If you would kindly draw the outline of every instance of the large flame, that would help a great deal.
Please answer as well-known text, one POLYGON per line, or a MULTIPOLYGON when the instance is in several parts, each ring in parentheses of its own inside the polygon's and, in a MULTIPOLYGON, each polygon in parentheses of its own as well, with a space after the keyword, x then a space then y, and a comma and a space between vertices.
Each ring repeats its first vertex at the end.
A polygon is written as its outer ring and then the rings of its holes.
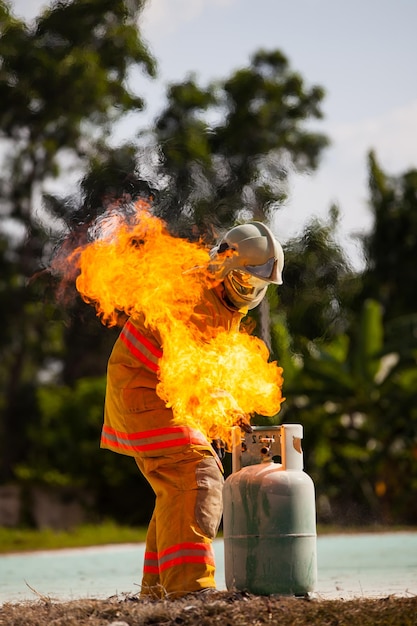
POLYGON ((71 258, 79 268, 76 286, 85 301, 95 306, 98 314, 106 325, 115 325, 122 311, 129 316, 144 315, 147 326, 161 337, 163 353, 160 363, 158 394, 172 409, 175 423, 198 428, 210 438, 219 438, 230 444, 231 429, 244 415, 248 418, 255 413, 272 416, 279 412, 281 403, 282 371, 275 362, 268 362, 269 354, 265 344, 257 338, 243 332, 211 329, 205 332, 190 322, 196 304, 200 301, 204 289, 214 284, 212 272, 207 269, 210 264, 209 252, 202 243, 193 243, 170 235, 164 223, 150 213, 145 201, 139 201, 128 219, 115 207, 94 229, 94 240, 74 252, 71 258))

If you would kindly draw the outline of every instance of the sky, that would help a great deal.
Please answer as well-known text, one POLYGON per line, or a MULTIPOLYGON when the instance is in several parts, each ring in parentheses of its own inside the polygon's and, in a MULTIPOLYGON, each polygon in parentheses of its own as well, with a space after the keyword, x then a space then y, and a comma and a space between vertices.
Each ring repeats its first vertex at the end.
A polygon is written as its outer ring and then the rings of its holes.
MULTIPOLYGON (((417 38, 414 31, 417 20, 417 2, 412 0, 231 0, 149 0, 140 20, 141 34, 158 63, 158 79, 150 82, 142 75, 136 75, 137 90, 147 103, 147 115, 151 121, 163 107, 166 87, 169 83, 182 82, 192 73, 202 87, 211 81, 226 79, 236 70, 249 65, 252 56, 258 49, 281 50, 289 60, 290 68, 301 75, 307 87, 319 85, 327 92, 322 107, 324 119, 314 123, 314 128, 329 137, 332 145, 324 151, 318 170, 308 175, 291 174, 289 185, 289 197, 284 207, 278 211, 272 230, 282 242, 301 233, 306 223, 315 217, 325 220, 332 203, 338 204, 341 217, 339 232, 340 241, 354 267, 361 268, 363 261, 356 235, 368 232, 372 225, 372 215, 368 207, 367 170, 367 153, 373 149, 385 174, 396 176, 417 167, 417 38)), ((11 4, 14 14, 29 22, 49 3, 45 0, 13 0, 11 4)), ((132 133, 131 123, 120 129, 120 138, 132 133)))

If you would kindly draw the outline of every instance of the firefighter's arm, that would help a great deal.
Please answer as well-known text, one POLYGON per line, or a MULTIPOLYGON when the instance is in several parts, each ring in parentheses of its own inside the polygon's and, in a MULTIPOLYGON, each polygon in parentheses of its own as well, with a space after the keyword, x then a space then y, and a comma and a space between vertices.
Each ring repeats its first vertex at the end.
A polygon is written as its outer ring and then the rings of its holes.
MULTIPOLYGON (((226 445, 224 441, 217 438, 212 440, 211 444, 213 449, 221 461, 225 458, 226 449, 226 445)), ((252 432, 252 427, 246 415, 240 413, 233 425, 240 427, 239 428, 246 433, 252 432)))

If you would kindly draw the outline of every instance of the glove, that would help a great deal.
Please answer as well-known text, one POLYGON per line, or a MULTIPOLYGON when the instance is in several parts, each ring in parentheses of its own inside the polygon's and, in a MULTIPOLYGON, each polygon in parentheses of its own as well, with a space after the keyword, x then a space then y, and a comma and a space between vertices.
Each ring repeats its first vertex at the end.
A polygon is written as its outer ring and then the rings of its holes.
POLYGON ((236 421, 236 426, 239 426, 243 432, 247 433, 251 433, 253 430, 251 425, 246 416, 243 416, 236 421))
POLYGON ((220 401, 224 399, 229 400, 229 407, 226 407, 232 418, 233 425, 238 426, 246 433, 251 433, 253 429, 250 424, 250 417, 242 411, 230 393, 222 389, 216 389, 211 393, 212 397, 217 399, 220 401))
POLYGON ((238 427, 246 433, 251 433, 253 429, 250 423, 250 417, 240 409, 233 409, 233 425, 238 427))
POLYGON ((220 439, 214 439, 211 444, 213 449, 221 461, 225 458, 225 443, 220 439))

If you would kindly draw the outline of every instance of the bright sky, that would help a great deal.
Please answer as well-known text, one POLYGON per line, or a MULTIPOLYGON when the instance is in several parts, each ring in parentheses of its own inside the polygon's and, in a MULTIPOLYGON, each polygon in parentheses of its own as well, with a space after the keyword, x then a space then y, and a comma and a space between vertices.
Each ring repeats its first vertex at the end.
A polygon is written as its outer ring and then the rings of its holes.
MULTIPOLYGON (((293 175, 290 181, 290 196, 286 206, 278 214, 273 230, 282 241, 299 233, 306 222, 314 216, 325 217, 331 204, 337 203, 341 212, 341 236, 343 245, 355 266, 360 266, 360 252, 351 235, 368 230, 372 222, 367 206, 367 152, 373 148, 384 171, 391 175, 401 174, 411 167, 417 168, 417 39, 415 32, 417 21, 417 2, 412 0, 253 0, 149 0, 143 16, 142 33, 159 66, 159 76, 155 84, 139 76, 138 91, 147 101, 149 117, 153 118, 163 106, 163 94, 168 82, 182 82, 192 72, 203 87, 211 80, 227 78, 236 69, 247 66, 253 53, 262 48, 269 50, 280 49, 288 58, 292 69, 300 73, 307 86, 320 85, 327 91, 323 106, 324 120, 316 123, 316 128, 328 136, 333 144, 325 151, 318 171, 308 176, 293 175)), ((29 21, 48 3, 42 0, 12 0, 15 14, 29 21)))

